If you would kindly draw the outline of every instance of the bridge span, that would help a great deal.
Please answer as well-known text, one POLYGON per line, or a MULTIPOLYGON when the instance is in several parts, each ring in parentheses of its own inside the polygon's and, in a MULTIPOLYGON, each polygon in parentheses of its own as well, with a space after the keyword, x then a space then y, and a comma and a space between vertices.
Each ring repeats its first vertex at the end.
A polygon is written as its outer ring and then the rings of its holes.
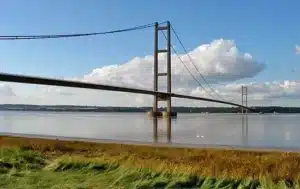
POLYGON ((253 109, 242 105, 230 102, 219 100, 201 97, 192 96, 173 93, 169 93, 149 90, 125 87, 109 85, 98 84, 83 82, 74 81, 57 79, 32 76, 21 75, 2 73, 0 73, 0 81, 6 82, 10 82, 30 84, 35 84, 46 85, 66 87, 77 88, 89 89, 100 90, 112 91, 119 92, 123 92, 139 94, 151 95, 159 97, 170 97, 187 99, 205 101, 212 102, 240 107, 246 109, 250 111, 256 112, 257 111, 253 109))
MULTIPOLYGON (((162 25, 157 22, 156 23, 132 28, 107 32, 93 33, 84 34, 62 35, 57 35, 47 36, 43 35, 37 36, 0 36, 0 40, 35 39, 46 39, 68 37, 74 37, 104 34, 121 32, 147 28, 155 26, 154 39, 154 54, 153 59, 154 67, 153 65, 154 70, 153 75, 154 75, 153 82, 153 91, 144 89, 133 88, 110 85, 99 84, 82 82, 76 81, 47 78, 32 76, 20 75, 5 73, 0 73, 0 81, 9 82, 25 83, 30 84, 50 85, 55 86, 79 88, 99 90, 104 90, 111 91, 132 93, 150 95, 154 96, 154 99, 152 115, 156 115, 158 108, 158 101, 167 101, 167 111, 165 115, 172 116, 172 107, 171 98, 178 98, 205 101, 212 102, 229 105, 240 107, 243 113, 244 109, 254 112, 258 111, 246 106, 239 104, 227 101, 222 98, 219 100, 214 98, 201 84, 193 75, 183 61, 179 58, 181 62, 189 72, 190 74, 203 90, 212 96, 212 98, 208 98, 192 96, 180 94, 172 93, 171 88, 172 83, 171 78, 171 52, 172 48, 176 55, 177 53, 171 43, 171 29, 187 54, 188 55, 186 50, 174 29, 168 20, 166 25, 162 25), (165 73, 159 73, 158 64, 158 55, 161 53, 166 53, 167 60, 166 63, 167 68, 165 73), (161 76, 167 76, 167 92, 162 92, 158 91, 158 82, 161 76), (167 47, 164 49, 159 49, 159 32, 162 32, 167 42, 167 47)), ((219 96, 212 88, 208 83, 195 65, 191 57, 190 56, 190 60, 200 75, 203 79, 214 92, 219 96)))

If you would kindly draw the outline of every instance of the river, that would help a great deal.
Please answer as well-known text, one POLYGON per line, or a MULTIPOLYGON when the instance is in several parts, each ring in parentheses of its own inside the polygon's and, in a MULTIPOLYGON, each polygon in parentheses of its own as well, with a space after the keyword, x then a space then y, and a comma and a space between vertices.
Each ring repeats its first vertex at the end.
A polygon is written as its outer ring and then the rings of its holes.
POLYGON ((300 148, 300 114, 249 114, 248 116, 236 114, 178 114, 177 119, 168 120, 166 119, 157 119, 156 121, 150 118, 144 113, 96 113, 64 112, 33 112, 11 111, 0 111, 0 133, 5 134, 9 133, 16 134, 47 135, 62 137, 76 137, 92 139, 103 139, 127 141, 170 143, 186 144, 195 145, 221 145, 247 147, 261 147, 300 148))

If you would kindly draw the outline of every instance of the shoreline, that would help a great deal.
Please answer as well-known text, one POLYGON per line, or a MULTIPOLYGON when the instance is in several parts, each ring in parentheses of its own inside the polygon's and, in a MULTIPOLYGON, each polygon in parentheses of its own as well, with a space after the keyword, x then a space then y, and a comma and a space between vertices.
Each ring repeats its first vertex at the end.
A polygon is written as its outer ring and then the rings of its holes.
POLYGON ((81 137, 68 137, 49 135, 26 134, 0 132, 0 137, 16 137, 32 139, 43 139, 63 141, 70 142, 84 142, 100 144, 121 144, 128 145, 145 146, 156 147, 171 148, 192 149, 196 149, 229 150, 237 151, 262 152, 281 152, 285 153, 289 152, 300 153, 300 148, 294 147, 277 147, 271 146, 267 147, 267 146, 262 147, 258 146, 248 146, 228 145, 206 144, 196 144, 174 143, 163 143, 155 142, 122 140, 106 139, 87 138, 81 137))
MULTIPOLYGON (((43 112, 41 111, 50 112, 90 112, 88 113, 94 112, 101 113, 105 112, 114 113, 122 112, 127 113, 146 113, 154 109, 150 106, 133 107, 129 106, 92 106, 70 105, 45 105, 23 104, 0 104, 0 111, 38 111, 43 112)), ((179 113, 202 113, 204 114, 209 113, 213 114, 214 113, 234 113, 232 114, 241 113, 240 108, 236 107, 196 107, 174 106, 172 111, 179 113)), ((251 114, 270 113, 274 113, 274 112, 283 114, 288 113, 292 114, 296 113, 300 113, 300 107, 280 106, 264 106, 266 107, 258 106, 250 106, 255 111, 247 113, 251 114)), ((165 107, 160 107, 158 111, 166 111, 165 107)))
MULTIPOLYGON (((33 110, 15 109, 0 109, 0 111, 5 112, 46 112, 65 113, 114 113, 119 114, 123 113, 134 114, 147 114, 148 111, 99 111, 81 110, 38 110, 31 109, 33 110)), ((261 113, 255 112, 250 112, 242 114, 241 112, 185 112, 187 111, 181 112, 180 111, 176 113, 185 114, 215 114, 225 114, 244 115, 262 115, 267 114, 265 115, 280 114, 300 114, 300 112, 265 112, 261 113)))

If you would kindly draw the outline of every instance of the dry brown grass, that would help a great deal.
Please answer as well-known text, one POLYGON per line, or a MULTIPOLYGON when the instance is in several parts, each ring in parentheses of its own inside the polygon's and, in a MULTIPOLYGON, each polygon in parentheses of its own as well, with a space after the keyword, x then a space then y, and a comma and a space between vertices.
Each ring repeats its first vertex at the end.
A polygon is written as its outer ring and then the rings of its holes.
POLYGON ((87 142, 65 141, 31 138, 26 138, 2 136, 0 140, 1 147, 17 147, 26 148, 42 152, 51 157, 56 158, 62 155, 66 155, 76 158, 93 158, 98 157, 107 161, 134 167, 137 168, 150 168, 155 170, 173 173, 186 173, 205 176, 233 178, 237 179, 248 178, 258 179, 262 176, 267 176, 276 181, 280 179, 291 180, 298 180, 298 176, 300 171, 300 153, 288 152, 264 152, 212 149, 173 148, 148 146, 120 144, 104 144, 87 142))

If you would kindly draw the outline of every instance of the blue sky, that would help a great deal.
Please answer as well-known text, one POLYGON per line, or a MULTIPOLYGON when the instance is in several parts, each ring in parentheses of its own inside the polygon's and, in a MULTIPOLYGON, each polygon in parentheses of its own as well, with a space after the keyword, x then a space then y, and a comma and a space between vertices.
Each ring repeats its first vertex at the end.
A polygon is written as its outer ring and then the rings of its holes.
MULTIPOLYGON (((92 0, 88 1, 56 0, 48 1, 30 0, 26 1, 8 0, 2 2, 2 9, 0 15, 0 30, 2 35, 40 34, 48 34, 78 32, 104 31, 159 21, 169 20, 177 30, 185 44, 189 48, 193 48, 203 43, 207 43, 216 38, 224 38, 234 40, 242 51, 251 53, 256 59, 267 63, 267 69, 256 78, 260 80, 270 80, 297 79, 296 74, 291 72, 292 67, 297 67, 300 60, 295 54, 295 46, 300 40, 300 26, 298 21, 300 1, 237 1, 230 0, 226 1, 187 1, 139 1, 135 0, 125 1, 118 0, 102 1, 92 0)), ((12 41, 0 43, 0 55, 1 71, 44 75, 51 76, 75 76, 84 74, 96 67, 109 64, 118 64, 128 60, 135 56, 141 56, 152 53, 152 29, 148 30, 111 36, 101 36, 89 38, 39 41, 12 41)))
MULTIPOLYGON (((49 1, 29 0, 25 1, 17 0, 5 0, 1 2, 0 21, 0 31, 2 35, 48 34, 94 32, 105 31, 123 28, 155 22, 159 22, 169 20, 178 33, 188 49, 193 49, 201 45, 220 38, 234 40, 240 51, 250 53, 256 60, 266 64, 266 68, 255 77, 247 80, 261 82, 278 80, 278 81, 299 79, 298 73, 292 71, 293 67, 300 69, 299 63, 300 57, 295 54, 295 45, 300 43, 300 25, 298 24, 300 1, 293 0, 287 1, 256 0, 250 1, 240 1, 236 0, 220 1, 215 0, 207 1, 192 0, 188 1, 174 1, 168 0, 164 1, 154 0, 149 1, 133 0, 111 0, 107 1, 93 0, 86 1, 72 0, 53 0, 49 1)), ((128 61, 137 56, 151 55, 153 51, 153 29, 112 35, 83 38, 22 41, 0 41, 0 72, 23 73, 33 75, 57 77, 77 77, 90 73, 93 69, 112 64, 121 64, 128 61)), ((172 42, 178 47, 178 42, 172 42)), ((183 50, 178 48, 179 52, 183 50)))

